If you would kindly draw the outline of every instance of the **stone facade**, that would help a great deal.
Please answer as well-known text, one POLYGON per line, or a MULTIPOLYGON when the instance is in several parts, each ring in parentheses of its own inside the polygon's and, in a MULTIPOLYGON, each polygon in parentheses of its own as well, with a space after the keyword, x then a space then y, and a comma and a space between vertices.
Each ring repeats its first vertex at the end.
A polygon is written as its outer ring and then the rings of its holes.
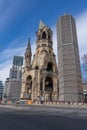
POLYGON ((36 33, 36 51, 33 57, 33 59, 31 62, 31 58, 32 54, 31 51, 30 40, 28 41, 28 45, 25 52, 25 64, 22 75, 22 83, 21 98, 24 99, 39 100, 42 95, 45 101, 53 101, 58 99, 58 72, 57 68, 56 57, 53 51, 53 45, 52 34, 53 36, 51 29, 47 26, 41 21, 40 20, 38 31, 36 33))

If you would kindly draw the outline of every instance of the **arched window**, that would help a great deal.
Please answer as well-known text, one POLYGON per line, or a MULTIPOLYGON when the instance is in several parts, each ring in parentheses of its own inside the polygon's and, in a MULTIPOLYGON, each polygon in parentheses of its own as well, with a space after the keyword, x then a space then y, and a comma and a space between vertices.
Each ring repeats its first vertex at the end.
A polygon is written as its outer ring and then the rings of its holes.
POLYGON ((30 56, 26 55, 27 58, 30 56))
POLYGON ((32 79, 31 75, 29 75, 26 80, 26 93, 29 94, 31 89, 32 89, 32 79))
POLYGON ((29 75, 26 80, 29 81, 33 80, 32 79, 31 75, 29 75))
POLYGON ((47 67, 47 71, 52 72, 53 72, 53 64, 52 63, 48 63, 47 67))
POLYGON ((49 53, 51 53, 51 50, 49 50, 49 53))
POLYGON ((52 92, 53 88, 53 81, 51 77, 47 76, 45 80, 45 91, 49 91, 52 92))
POLYGON ((35 69, 38 69, 38 66, 35 66, 35 69))
POLYGON ((42 39, 46 39, 46 34, 47 33, 43 32, 42 37, 42 39))

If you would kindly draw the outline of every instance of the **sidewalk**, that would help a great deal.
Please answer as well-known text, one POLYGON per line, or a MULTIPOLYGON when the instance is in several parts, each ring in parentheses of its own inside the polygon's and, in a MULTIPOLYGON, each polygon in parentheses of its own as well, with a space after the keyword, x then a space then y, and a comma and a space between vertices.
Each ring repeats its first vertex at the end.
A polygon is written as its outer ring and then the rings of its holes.
POLYGON ((52 107, 54 108, 57 107, 55 108, 59 107, 63 107, 68 108, 66 107, 71 108, 87 108, 87 104, 83 105, 77 104, 79 105, 75 104, 74 105, 68 104, 34 104, 30 105, 21 104, 16 105, 18 104, 12 104, 8 105, 10 104, 6 104, 4 105, 0 105, 0 107, 8 108, 15 109, 22 109, 22 110, 26 108, 26 109, 30 109, 28 108, 31 106, 35 107, 33 106, 40 107, 38 106, 42 107, 40 106, 45 107, 52 107))

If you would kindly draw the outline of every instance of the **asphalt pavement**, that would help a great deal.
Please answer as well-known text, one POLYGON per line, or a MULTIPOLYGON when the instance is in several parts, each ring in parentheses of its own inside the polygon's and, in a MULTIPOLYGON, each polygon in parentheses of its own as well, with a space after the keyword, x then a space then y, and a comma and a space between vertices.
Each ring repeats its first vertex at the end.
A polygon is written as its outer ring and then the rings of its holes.
POLYGON ((31 106, 27 107, 17 106, 19 107, 13 106, 15 107, 7 106, 1 106, 0 109, 0 130, 87 130, 87 109, 85 108, 76 108, 60 107, 56 107, 38 106, 31 106))

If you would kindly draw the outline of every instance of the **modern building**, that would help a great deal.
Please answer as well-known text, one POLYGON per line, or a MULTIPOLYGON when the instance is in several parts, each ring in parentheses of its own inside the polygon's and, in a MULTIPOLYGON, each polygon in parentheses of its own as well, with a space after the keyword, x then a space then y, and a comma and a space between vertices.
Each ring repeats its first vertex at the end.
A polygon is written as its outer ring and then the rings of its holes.
POLYGON ((34 55, 33 56, 33 60, 31 60, 32 53, 31 51, 30 40, 28 41, 28 45, 25 52, 25 63, 24 70, 22 76, 22 83, 21 98, 24 99, 28 99, 37 100, 41 98, 43 95, 44 100, 47 101, 53 101, 58 99, 58 72, 56 60, 56 57, 53 51, 53 38, 52 40, 53 35, 52 30, 41 21, 40 20, 38 31, 36 33, 36 51, 34 55))
POLYGON ((83 92, 84 96, 87 95, 87 83, 83 83, 83 92))
POLYGON ((2 100, 3 96, 3 90, 4 86, 2 81, 0 81, 0 100, 2 100))
POLYGON ((6 79, 5 84, 4 93, 4 97, 8 99, 19 99, 20 97, 21 92, 22 80, 22 72, 23 58, 22 56, 14 56, 13 61, 12 69, 11 67, 10 69, 9 78, 6 79))
POLYGON ((10 90, 9 83, 9 78, 6 78, 6 79, 3 91, 3 99, 8 97, 9 95, 9 88, 10 90))
POLYGON ((8 98, 13 99, 19 99, 20 97, 21 90, 22 82, 22 70, 20 66, 20 68, 18 67, 14 67, 14 66, 10 69, 9 80, 9 91, 8 98))
POLYGON ((79 54, 78 43, 76 30, 76 26, 74 18, 70 15, 64 15, 59 18, 57 25, 57 37, 58 53, 58 64, 59 80, 59 100, 62 101, 67 101, 71 102, 76 101, 74 102, 83 101, 83 95, 82 80, 81 76, 80 61, 79 54))
POLYGON ((87 82, 83 82, 83 90, 84 98, 84 102, 87 103, 87 82))

